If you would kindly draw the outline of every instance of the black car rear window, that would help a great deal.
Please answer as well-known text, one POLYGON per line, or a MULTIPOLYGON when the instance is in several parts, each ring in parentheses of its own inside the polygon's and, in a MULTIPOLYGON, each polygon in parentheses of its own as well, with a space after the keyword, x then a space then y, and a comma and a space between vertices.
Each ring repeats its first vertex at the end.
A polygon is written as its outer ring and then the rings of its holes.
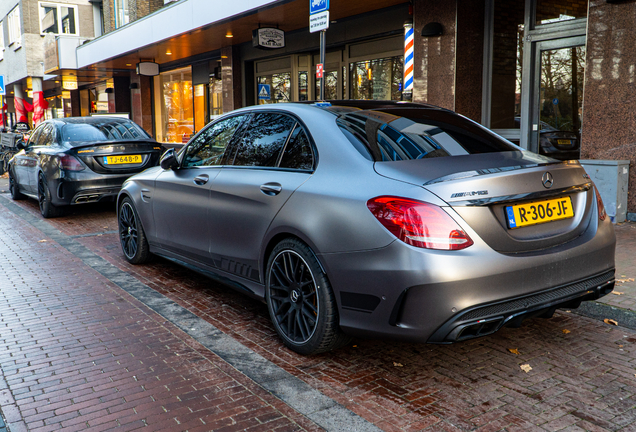
POLYGON ((362 155, 375 161, 393 161, 498 152, 521 151, 518 147, 476 123, 449 111, 431 108, 389 108, 380 110, 357 111, 340 115, 336 121, 344 134, 362 155))
POLYGON ((118 141, 145 140, 150 138, 148 134, 134 122, 128 121, 114 121, 110 121, 77 123, 68 123, 61 127, 62 137, 62 141, 73 143, 74 142, 109 141, 118 141))

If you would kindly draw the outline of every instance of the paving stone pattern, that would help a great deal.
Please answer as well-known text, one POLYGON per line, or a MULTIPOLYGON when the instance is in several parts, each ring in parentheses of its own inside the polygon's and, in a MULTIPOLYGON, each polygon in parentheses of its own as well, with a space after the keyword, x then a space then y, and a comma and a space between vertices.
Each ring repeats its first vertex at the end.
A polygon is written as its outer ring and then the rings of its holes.
MULTIPOLYGON (((116 223, 113 208, 87 208, 74 214, 72 223, 67 216, 46 222, 136 279, 184 308, 252 351, 383 430, 392 431, 470 431, 556 431, 636 431, 636 332, 572 313, 556 312, 554 319, 527 321, 521 329, 505 329, 494 335, 454 345, 443 346, 360 340, 338 351, 311 357, 301 357, 284 348, 274 333, 264 305, 194 273, 159 258, 151 265, 131 266, 122 259, 114 229, 116 223), (529 365, 532 369, 525 373, 520 366, 529 365)), ((125 363, 105 372, 119 385, 135 386, 129 375, 149 377, 155 373, 126 372, 121 368, 136 366, 147 372, 157 352, 144 347, 155 340, 145 334, 111 337, 117 328, 136 328, 138 319, 125 318, 137 310, 143 312, 142 324, 153 332, 166 329, 169 343, 186 343, 191 357, 202 358, 211 369, 227 373, 219 356, 206 350, 110 283, 54 242, 37 243, 43 234, 23 223, 11 235, 9 245, 20 244, 26 251, 15 265, 14 280, 31 299, 28 304, 12 299, 28 327, 40 321, 50 327, 40 330, 42 339, 24 341, 20 348, 41 357, 46 366, 26 366, 12 370, 32 375, 33 389, 7 379, 15 404, 0 402, 4 413, 6 407, 19 407, 5 416, 20 415, 26 422, 48 421, 35 418, 41 413, 21 407, 19 400, 30 398, 58 403, 56 396, 61 383, 67 396, 73 377, 62 360, 45 362, 47 355, 56 355, 60 345, 69 350, 111 352, 125 363), (78 305, 70 312, 61 298, 72 289, 58 283, 59 294, 53 295, 44 288, 61 279, 93 296, 104 321, 97 326, 86 320, 76 334, 70 324, 72 318, 82 320, 81 312, 90 306, 88 299, 73 299, 78 305), (105 339, 85 346, 94 334, 105 339), (41 302, 38 316, 28 311, 41 302), (27 279, 17 268, 31 270, 27 279), (112 301, 107 291, 124 301, 112 301), (53 380, 59 373, 62 383, 53 380)), ((246 386, 265 407, 275 412, 292 427, 317 427, 278 401, 235 371, 236 386, 246 386)), ((636 250, 636 231, 631 223, 616 227, 619 239, 618 272, 630 277, 633 261, 626 258, 636 250)), ((96 418, 110 418, 109 400, 101 401, 100 387, 90 386, 97 396, 92 399, 96 418)), ((55 415, 47 420, 56 422, 72 407, 74 403, 47 410, 55 415)), ((7 230, 5 213, 0 196, 0 233, 7 230)), ((19 206, 34 215, 38 212, 34 202, 24 201, 19 206)), ((200 409, 212 409, 210 400, 196 396, 200 409)), ((625 288, 625 296, 606 296, 608 304, 631 297, 625 288)), ((179 410, 188 405, 181 401, 169 408, 179 410)), ((0 357, 0 363, 6 375, 4 352, 0 357)), ((85 365, 87 373, 95 371, 90 363, 85 365)), ((201 379, 195 371, 187 379, 201 379)), ((40 333, 22 330, 27 337, 40 333)), ((0 301, 3 316, 8 305, 0 301)), ((0 254, 0 262, 4 267, 6 256, 0 254)), ((183 356, 167 356, 175 362, 183 356)))
POLYGON ((118 288, 59 245, 0 206, 0 266, 3 276, 0 286, 0 406, 11 431, 98 430, 179 430, 201 431, 214 430, 261 430, 265 431, 320 430, 315 424, 293 410, 144 305, 118 288))

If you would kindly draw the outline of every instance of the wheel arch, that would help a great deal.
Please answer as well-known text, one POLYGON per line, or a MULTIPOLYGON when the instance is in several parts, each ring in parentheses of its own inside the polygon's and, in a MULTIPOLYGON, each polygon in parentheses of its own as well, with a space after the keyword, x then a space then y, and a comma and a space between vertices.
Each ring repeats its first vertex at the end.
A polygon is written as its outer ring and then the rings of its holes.
POLYGON ((261 257, 261 261, 260 270, 263 278, 262 283, 266 285, 266 280, 267 264, 272 251, 278 243, 288 238, 294 238, 299 240, 307 245, 316 259, 323 274, 328 275, 328 273, 322 261, 316 252, 316 248, 314 243, 296 230, 287 228, 289 229, 278 230, 276 233, 271 233, 268 240, 265 244, 261 257))

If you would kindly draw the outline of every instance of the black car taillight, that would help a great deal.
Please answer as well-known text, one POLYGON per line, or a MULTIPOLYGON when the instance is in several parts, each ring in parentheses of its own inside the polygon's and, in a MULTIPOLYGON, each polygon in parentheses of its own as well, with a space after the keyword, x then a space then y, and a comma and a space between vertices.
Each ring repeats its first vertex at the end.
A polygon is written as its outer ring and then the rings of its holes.
POLYGON ((443 250, 457 250, 464 249, 472 245, 473 241, 441 207, 428 203, 404 198, 388 196, 380 196, 367 201, 367 206, 372 213, 380 222, 386 228, 400 240, 410 245, 423 248, 443 250))
POLYGON ((73 156, 64 154, 57 155, 59 166, 63 169, 69 171, 81 171, 85 169, 84 165, 76 158, 73 156))

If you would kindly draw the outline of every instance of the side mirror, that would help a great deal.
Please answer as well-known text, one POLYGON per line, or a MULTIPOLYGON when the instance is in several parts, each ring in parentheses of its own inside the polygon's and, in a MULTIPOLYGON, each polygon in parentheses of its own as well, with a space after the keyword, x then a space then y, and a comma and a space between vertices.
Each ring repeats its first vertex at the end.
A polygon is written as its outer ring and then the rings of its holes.
POLYGON ((174 149, 168 149, 163 155, 160 160, 160 164, 161 168, 165 170, 178 168, 179 164, 177 159, 176 154, 174 149))

